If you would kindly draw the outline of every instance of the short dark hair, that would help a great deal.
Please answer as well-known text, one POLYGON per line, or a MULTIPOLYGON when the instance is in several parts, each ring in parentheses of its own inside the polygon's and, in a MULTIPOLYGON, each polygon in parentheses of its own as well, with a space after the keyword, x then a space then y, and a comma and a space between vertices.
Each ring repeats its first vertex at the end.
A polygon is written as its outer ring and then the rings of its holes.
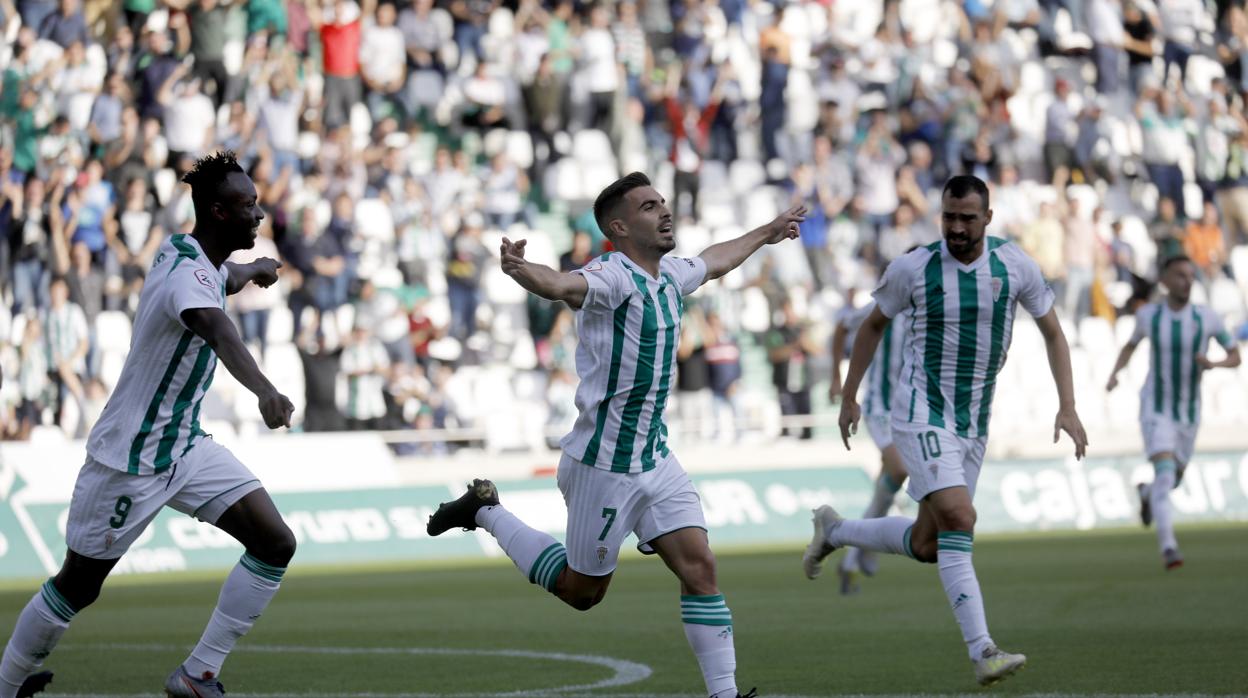
POLYGON ((601 231, 609 237, 608 223, 615 209, 629 191, 640 187, 651 186, 651 182, 647 176, 640 172, 633 172, 620 178, 605 188, 596 199, 593 207, 594 217, 601 231))
POLYGON ((989 209, 989 192, 985 183, 980 179, 972 175, 957 175, 947 181, 942 192, 942 196, 949 195, 955 198, 963 198, 973 193, 978 194, 981 199, 983 211, 989 209))
POLYGON ((1169 270, 1174 264, 1186 262, 1194 264, 1193 260, 1185 254, 1176 254, 1165 259, 1162 264, 1161 271, 1163 274, 1169 270))
POLYGON ((234 151, 224 150, 203 157, 195 161, 191 169, 182 177, 182 181, 190 186, 192 191, 192 199, 197 220, 205 220, 212 204, 219 201, 220 188, 231 173, 246 173, 237 160, 234 151))

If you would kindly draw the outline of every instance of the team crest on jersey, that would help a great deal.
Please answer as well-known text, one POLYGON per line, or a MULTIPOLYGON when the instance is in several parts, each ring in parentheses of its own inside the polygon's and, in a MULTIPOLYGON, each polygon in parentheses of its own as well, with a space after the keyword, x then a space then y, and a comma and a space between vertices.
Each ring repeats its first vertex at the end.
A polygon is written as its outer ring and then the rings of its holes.
POLYGON ((194 274, 195 278, 203 285, 211 289, 216 289, 216 284, 211 278, 206 270, 201 269, 195 271, 194 274))
POLYGON ((1003 285, 1001 278, 994 276, 991 280, 991 286, 994 302, 999 301, 1003 285))
POLYGON ((155 258, 151 267, 154 268, 160 264, 166 257, 165 253, 161 252, 155 258))
POLYGON ((604 546, 598 546, 596 550, 597 558, 599 563, 603 563, 608 552, 608 548, 604 546))

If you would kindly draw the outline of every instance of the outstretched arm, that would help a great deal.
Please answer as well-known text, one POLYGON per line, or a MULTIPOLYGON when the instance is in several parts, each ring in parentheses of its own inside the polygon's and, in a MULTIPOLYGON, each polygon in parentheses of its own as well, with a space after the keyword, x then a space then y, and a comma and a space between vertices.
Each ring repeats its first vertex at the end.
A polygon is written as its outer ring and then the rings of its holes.
POLYGON ((589 283, 579 274, 562 273, 544 265, 531 262, 524 259, 525 239, 514 243, 504 236, 500 248, 501 264, 502 270, 528 291, 549 300, 562 301, 574 309, 580 309, 585 299, 589 283))
POLYGON ((860 326, 852 350, 848 372, 842 391, 840 415, 838 421, 844 445, 849 450, 848 437, 857 432, 857 425, 861 415, 856 399, 860 383, 873 358, 880 340, 890 320, 876 306, 860 326))
POLYGON ((277 270, 283 266, 280 261, 265 257, 246 264, 239 264, 226 262, 228 273, 226 288, 227 295, 232 295, 239 292, 249 281, 262 288, 267 288, 277 281, 278 276, 277 270))
POLYGON ((206 342, 218 356, 232 375, 259 399, 259 408, 266 425, 271 429, 290 425, 290 419, 294 409, 289 399, 280 393, 264 375, 239 336, 231 319, 219 308, 206 307, 187 309, 181 313, 181 318, 186 327, 206 342))
POLYGON ((1066 431, 1074 441, 1076 458, 1082 459, 1086 451, 1087 436, 1075 409, 1070 353, 1067 342, 1054 309, 1050 309, 1048 313, 1036 320, 1045 342, 1051 371, 1057 388, 1059 399, 1059 409, 1055 420, 1054 443, 1058 440, 1060 431, 1066 431))
POLYGON ((798 237, 798 224, 805 220, 806 208, 800 205, 789 209, 767 224, 737 238, 710 246, 701 252, 700 256, 706 264, 707 269, 706 280, 718 278, 739 266, 751 255, 765 244, 773 244, 785 239, 794 239, 798 237))
POLYGON ((1122 347, 1112 370, 1106 386, 1106 391, 1111 391, 1115 389, 1118 384, 1117 374, 1128 365, 1133 354, 1139 343, 1129 342, 1122 347))

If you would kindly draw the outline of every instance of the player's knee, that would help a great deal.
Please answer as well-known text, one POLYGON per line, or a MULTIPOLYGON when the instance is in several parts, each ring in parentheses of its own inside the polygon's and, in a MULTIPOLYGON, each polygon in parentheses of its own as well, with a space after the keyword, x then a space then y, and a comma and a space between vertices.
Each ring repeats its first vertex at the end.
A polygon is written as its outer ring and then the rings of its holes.
POLYGON ((916 561, 928 564, 935 564, 937 560, 938 549, 937 542, 933 540, 912 545, 911 553, 916 561))
POLYGON ((716 561, 712 552, 707 549, 699 553, 689 556, 682 562, 680 578, 684 585, 689 592, 696 595, 709 595, 717 593, 716 561))
POLYGON ((941 520, 943 530, 973 532, 977 519, 977 515, 975 509, 970 506, 951 508, 941 513, 941 520))
POLYGON ((60 593, 76 611, 80 611, 95 602, 99 597, 104 579, 63 567, 53 580, 53 584, 60 593))
POLYGON ((286 567, 293 558, 297 547, 297 541, 292 531, 284 523, 264 535, 264 542, 258 547, 261 549, 251 551, 254 556, 267 564, 279 567, 286 567))
POLYGON ((596 592, 588 591, 580 591, 570 594, 569 597, 564 599, 567 604, 578 611, 588 611, 602 601, 605 596, 605 588, 596 592))

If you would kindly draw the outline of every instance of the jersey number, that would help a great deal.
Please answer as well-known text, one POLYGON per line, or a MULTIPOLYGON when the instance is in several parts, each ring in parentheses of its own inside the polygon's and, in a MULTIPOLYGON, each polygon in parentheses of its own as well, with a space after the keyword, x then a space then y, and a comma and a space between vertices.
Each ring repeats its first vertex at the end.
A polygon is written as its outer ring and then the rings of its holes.
POLYGON ((602 518, 606 519, 606 523, 598 539, 600 541, 604 541, 617 516, 617 510, 613 508, 604 508, 602 511, 602 518))
POLYGON ((929 460, 940 457, 941 453, 940 445, 938 435, 933 431, 929 431, 920 434, 916 434, 923 456, 923 460, 929 460))
POLYGON ((128 496, 124 496, 119 497, 115 505, 115 516, 109 518, 109 522, 110 526, 115 529, 120 529, 125 523, 132 507, 132 501, 128 496))

